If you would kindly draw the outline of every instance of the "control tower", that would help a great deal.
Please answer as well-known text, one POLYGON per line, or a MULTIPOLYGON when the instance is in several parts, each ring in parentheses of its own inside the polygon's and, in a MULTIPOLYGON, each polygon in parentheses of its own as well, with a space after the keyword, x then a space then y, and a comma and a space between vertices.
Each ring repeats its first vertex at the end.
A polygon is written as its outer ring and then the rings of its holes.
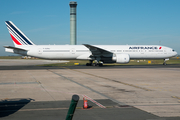
POLYGON ((76 38, 77 40, 76 33, 76 12, 77 2, 72 1, 69 3, 70 7, 70 44, 72 45, 76 45, 76 38))

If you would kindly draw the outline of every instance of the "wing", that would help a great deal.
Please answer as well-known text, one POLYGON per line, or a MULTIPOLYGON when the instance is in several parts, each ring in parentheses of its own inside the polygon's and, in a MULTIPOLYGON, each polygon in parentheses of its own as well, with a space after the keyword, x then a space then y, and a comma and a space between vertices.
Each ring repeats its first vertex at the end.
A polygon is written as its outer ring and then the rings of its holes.
POLYGON ((113 53, 109 51, 102 48, 97 47, 92 45, 84 44, 83 45, 85 46, 90 50, 93 56, 97 57, 98 56, 102 56, 106 57, 114 55, 113 54, 113 53))

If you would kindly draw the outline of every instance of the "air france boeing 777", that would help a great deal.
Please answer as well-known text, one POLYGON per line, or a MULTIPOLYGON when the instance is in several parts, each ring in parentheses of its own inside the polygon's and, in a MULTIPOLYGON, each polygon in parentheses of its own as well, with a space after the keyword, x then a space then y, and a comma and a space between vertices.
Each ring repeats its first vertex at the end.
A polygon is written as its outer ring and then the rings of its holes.
POLYGON ((159 45, 91 45, 87 44, 79 45, 36 45, 19 29, 10 21, 5 22, 15 46, 4 46, 6 52, 10 52, 26 56, 31 56, 44 59, 57 60, 71 60, 75 59, 82 60, 88 60, 91 62, 86 64, 87 66, 91 66, 91 65, 95 66, 97 65, 102 66, 104 62, 105 63, 129 63, 130 59, 164 59, 164 63, 162 64, 166 65, 166 61, 170 59, 169 58, 177 55, 177 52, 175 51, 171 48, 159 45))

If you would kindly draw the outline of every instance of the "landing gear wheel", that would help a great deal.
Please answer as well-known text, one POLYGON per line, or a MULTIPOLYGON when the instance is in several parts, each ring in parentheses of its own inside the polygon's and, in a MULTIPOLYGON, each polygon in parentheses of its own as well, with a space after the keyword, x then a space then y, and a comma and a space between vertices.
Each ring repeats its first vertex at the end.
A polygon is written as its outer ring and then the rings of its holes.
POLYGON ((101 63, 99 63, 100 68, 102 66, 104 65, 101 63))
POLYGON ((86 63, 86 66, 92 66, 94 64, 92 62, 94 61, 90 60, 90 63, 86 63))
POLYGON ((97 64, 95 63, 93 63, 92 66, 97 66, 97 64))
POLYGON ((86 66, 91 66, 91 64, 90 63, 86 63, 86 66))
POLYGON ((163 65, 167 65, 164 61, 163 65))
POLYGON ((90 63, 86 63, 86 66, 103 66, 103 62, 100 63, 96 62, 93 63, 93 61, 90 61, 90 63))
POLYGON ((167 59, 164 59, 163 65, 167 65, 166 62, 167 60, 168 62, 169 58, 165 58, 167 59))

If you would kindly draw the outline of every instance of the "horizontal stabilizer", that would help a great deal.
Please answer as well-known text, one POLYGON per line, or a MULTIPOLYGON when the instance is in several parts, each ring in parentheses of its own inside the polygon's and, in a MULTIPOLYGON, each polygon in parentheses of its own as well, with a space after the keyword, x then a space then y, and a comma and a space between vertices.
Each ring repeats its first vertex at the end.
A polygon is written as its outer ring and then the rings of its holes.
POLYGON ((9 46, 3 46, 3 47, 11 49, 16 50, 28 51, 28 50, 20 48, 9 46))

